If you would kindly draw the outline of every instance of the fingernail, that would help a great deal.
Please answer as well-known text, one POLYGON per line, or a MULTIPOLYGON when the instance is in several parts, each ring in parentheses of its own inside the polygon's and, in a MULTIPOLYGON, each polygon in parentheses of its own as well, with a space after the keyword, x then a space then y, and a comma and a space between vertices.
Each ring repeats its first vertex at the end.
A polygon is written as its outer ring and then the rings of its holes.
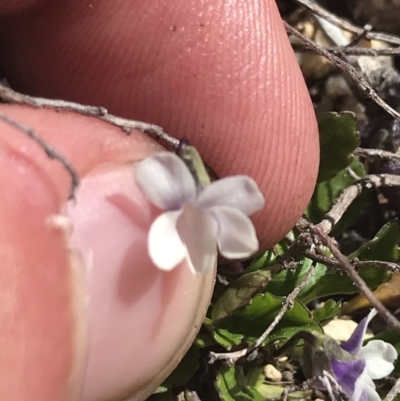
POLYGON ((71 247, 79 252, 84 262, 88 307, 84 313, 88 313, 88 356, 83 389, 82 401, 98 401, 135 396, 135 400, 145 400, 183 357, 199 329, 209 303, 214 282, 214 269, 207 275, 193 275, 184 262, 169 273, 161 271, 152 264, 147 251, 147 236, 151 223, 160 212, 143 197, 134 180, 134 164, 121 166, 109 166, 96 171, 83 179, 75 201, 68 203, 67 212, 71 219, 73 230, 71 240, 71 247))

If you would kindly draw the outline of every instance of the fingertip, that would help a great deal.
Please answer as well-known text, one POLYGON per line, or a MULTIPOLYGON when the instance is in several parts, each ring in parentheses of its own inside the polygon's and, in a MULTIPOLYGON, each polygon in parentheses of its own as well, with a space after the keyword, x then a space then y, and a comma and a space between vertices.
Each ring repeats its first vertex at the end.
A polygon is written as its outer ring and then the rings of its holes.
POLYGON ((79 172, 81 180, 76 199, 70 201, 67 215, 63 212, 71 179, 63 167, 47 157, 40 146, 17 129, 0 121, 0 183, 4 189, 5 199, 0 208, 0 258, 3 268, 0 312, 9 313, 3 321, 5 329, 0 339, 8 357, 0 360, 0 372, 4 372, 8 385, 0 388, 0 400, 3 390, 19 399, 29 399, 29 394, 38 394, 35 399, 54 401, 65 399, 77 400, 79 392, 83 389, 82 401, 99 401, 135 395, 138 400, 145 399, 179 362, 199 329, 210 300, 214 279, 214 269, 206 275, 193 275, 184 263, 169 272, 162 272, 151 264, 147 250, 147 233, 157 212, 143 196, 136 186, 134 178, 134 163, 162 148, 139 133, 130 137, 118 129, 93 119, 69 113, 1 105, 0 111, 22 124, 32 128, 50 144, 67 157, 79 172), (17 310, 10 308, 10 300, 21 297, 17 310), (25 329, 15 336, 15 331, 21 326, 25 329), (24 387, 20 383, 20 377, 26 378, 24 387))
POLYGON ((2 0, 0 4, 0 15, 8 16, 13 14, 18 13, 24 12, 39 5, 43 4, 46 0, 2 0))

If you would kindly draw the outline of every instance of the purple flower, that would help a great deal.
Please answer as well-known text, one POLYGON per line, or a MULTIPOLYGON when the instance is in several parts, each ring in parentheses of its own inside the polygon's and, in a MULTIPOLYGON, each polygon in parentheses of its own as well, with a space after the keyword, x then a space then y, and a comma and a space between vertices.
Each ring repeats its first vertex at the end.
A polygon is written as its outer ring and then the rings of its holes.
MULTIPOLYGON (((324 371, 330 373, 348 396, 351 401, 381 401, 374 384, 373 380, 384 378, 390 374, 394 368, 393 362, 397 359, 397 351, 392 345, 381 340, 372 340, 362 347, 363 339, 369 323, 378 312, 373 308, 370 313, 361 321, 348 341, 340 345, 335 342, 331 337, 317 333, 308 334, 303 338, 306 340, 304 348, 304 372, 308 378, 323 376, 324 371)), ((317 383, 318 387, 324 387, 323 381, 319 380, 317 383)))
POLYGON ((345 361, 332 357, 331 362, 332 370, 336 379, 351 400, 356 401, 380 401, 380 397, 376 391, 373 380, 384 378, 390 374, 394 368, 393 362, 397 359, 397 351, 392 345, 381 340, 372 340, 362 347, 363 340, 368 324, 377 313, 376 309, 372 309, 371 311, 359 324, 348 341, 339 346, 346 352, 353 356, 354 359, 345 361))
POLYGON ((170 271, 186 258, 192 273, 204 273, 215 265, 217 257, 217 247, 224 258, 237 259, 248 257, 258 250, 258 242, 253 224, 248 216, 261 209, 264 204, 264 199, 254 180, 246 176, 233 176, 216 181, 199 191, 194 178, 185 164, 179 157, 172 153, 165 152, 141 161, 136 170, 135 179, 141 190, 152 203, 166 211, 155 219, 149 231, 148 244, 149 254, 154 264, 160 269, 170 271))

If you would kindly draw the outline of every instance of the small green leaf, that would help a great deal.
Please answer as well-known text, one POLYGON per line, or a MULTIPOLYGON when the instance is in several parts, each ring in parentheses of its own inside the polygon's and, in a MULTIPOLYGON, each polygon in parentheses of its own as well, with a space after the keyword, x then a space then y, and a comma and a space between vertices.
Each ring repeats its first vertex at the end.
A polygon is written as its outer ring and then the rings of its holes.
POLYGON ((319 172, 317 181, 322 182, 326 181, 334 177, 337 173, 345 168, 352 162, 353 158, 352 154, 359 144, 360 140, 357 130, 357 126, 354 113, 350 112, 333 113, 333 112, 322 115, 318 117, 318 123, 320 139, 320 147, 321 151, 319 172))
POLYGON ((264 401, 263 396, 255 389, 249 386, 244 375, 242 367, 236 365, 231 367, 223 365, 217 376, 215 387, 222 401, 264 401))
POLYGON ((397 262, 399 258, 400 228, 399 221, 396 219, 384 225, 372 240, 365 244, 350 256, 349 259, 353 259, 357 257, 360 260, 377 260, 391 262, 397 262))
POLYGON ((181 140, 177 152, 178 156, 182 159, 187 166, 196 182, 198 184, 203 188, 210 185, 211 181, 201 157, 199 153, 195 147, 188 144, 188 140, 181 140))
POLYGON ((331 320, 339 315, 341 311, 341 303, 339 302, 334 301, 333 299, 330 299, 325 302, 323 306, 317 309, 313 312, 313 317, 317 320, 323 325, 327 324, 331 320))
POLYGON ((199 366, 199 362, 200 354, 198 349, 196 346, 192 346, 189 350, 176 368, 164 382, 161 386, 167 389, 172 389, 180 385, 187 383, 191 377, 195 374, 199 366))
MULTIPOLYGON (((324 276, 307 292, 302 295, 301 300, 306 304, 317 298, 339 294, 350 294, 357 293, 359 290, 350 278, 345 274, 334 268, 329 268, 324 276)), ((390 276, 390 273, 382 269, 378 269, 374 267, 364 267, 359 270, 360 275, 370 288, 374 289, 378 285, 383 282, 388 280, 390 276)))
MULTIPOLYGON (((305 277, 312 263, 310 259, 304 257, 303 263, 293 270, 288 270, 282 269, 279 273, 273 274, 272 280, 267 286, 266 290, 271 293, 277 296, 285 296, 294 290, 305 277)), ((298 299, 303 301, 303 295, 308 293, 328 271, 327 267, 318 263, 312 276, 306 285, 299 294, 298 299)), ((312 300, 307 299, 307 303, 312 300)))
MULTIPOLYGON (((315 189, 311 200, 308 206, 306 213, 314 224, 319 223, 325 215, 332 207, 343 190, 355 182, 357 180, 346 170, 342 170, 329 180, 318 184, 315 189)), ((339 222, 334 228, 331 234, 335 236, 341 233, 348 226, 355 223, 361 216, 369 199, 370 193, 367 189, 359 195, 346 211, 339 222)), ((363 165, 359 162, 358 158, 354 158, 350 166, 354 173, 361 177, 366 175, 363 165)))
MULTIPOLYGON (((228 349, 235 345, 247 345, 253 342, 267 329, 281 309, 284 298, 275 296, 269 293, 257 295, 253 298, 251 304, 236 311, 235 314, 220 321, 214 327, 213 335, 216 341, 221 345, 228 349)), ((322 329, 318 322, 313 318, 307 308, 300 301, 295 301, 292 308, 287 311, 281 320, 264 343, 268 344, 280 339, 285 340, 292 337, 296 332, 304 330, 315 330, 322 333, 322 329)))
POLYGON ((211 314, 211 318, 214 323, 219 320, 227 317, 233 314, 235 310, 239 309, 239 308, 249 304, 254 295, 262 290, 267 285, 271 278, 271 272, 266 270, 257 270, 257 271, 243 275, 230 284, 214 305, 211 314))

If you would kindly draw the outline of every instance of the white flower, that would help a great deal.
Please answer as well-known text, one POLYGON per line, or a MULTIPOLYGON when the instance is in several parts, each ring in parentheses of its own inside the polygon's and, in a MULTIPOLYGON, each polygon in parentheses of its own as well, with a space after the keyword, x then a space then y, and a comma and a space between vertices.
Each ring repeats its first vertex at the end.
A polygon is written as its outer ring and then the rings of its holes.
POLYGON ((246 258, 258 250, 258 242, 253 224, 248 216, 261 209, 264 204, 264 199, 255 181, 246 176, 234 176, 215 181, 198 193, 194 179, 184 162, 176 154, 164 152, 140 162, 136 170, 135 177, 137 184, 148 199, 159 208, 165 210, 153 223, 149 231, 148 244, 149 255, 156 266, 163 270, 171 270, 186 258, 193 273, 206 271, 214 266, 217 258, 217 247, 224 257, 230 259, 246 258))

